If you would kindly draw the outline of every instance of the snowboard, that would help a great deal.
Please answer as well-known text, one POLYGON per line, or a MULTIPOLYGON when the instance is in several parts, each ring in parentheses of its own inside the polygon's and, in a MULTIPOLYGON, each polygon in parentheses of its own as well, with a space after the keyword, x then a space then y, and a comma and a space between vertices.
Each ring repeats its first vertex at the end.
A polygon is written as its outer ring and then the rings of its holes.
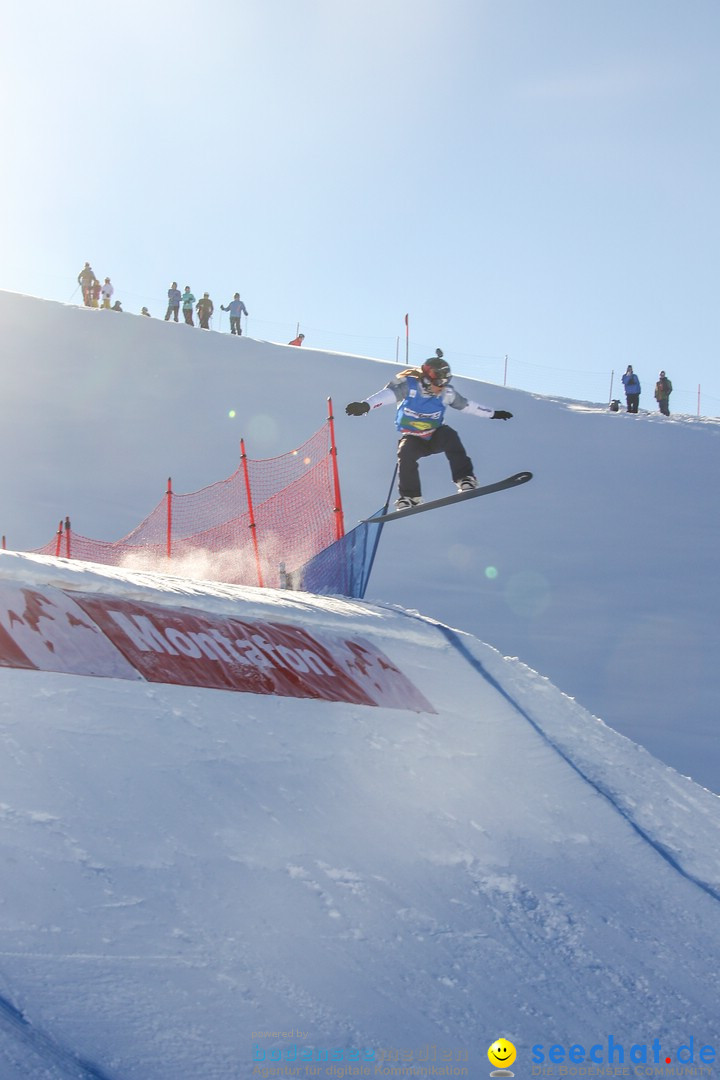
POLYGON ((468 491, 461 492, 404 509, 392 511, 367 519, 363 519, 363 523, 381 523, 409 516, 455 503, 464 501, 496 492, 516 487, 529 481, 533 476, 532 472, 522 471, 497 482, 479 487, 468 491))

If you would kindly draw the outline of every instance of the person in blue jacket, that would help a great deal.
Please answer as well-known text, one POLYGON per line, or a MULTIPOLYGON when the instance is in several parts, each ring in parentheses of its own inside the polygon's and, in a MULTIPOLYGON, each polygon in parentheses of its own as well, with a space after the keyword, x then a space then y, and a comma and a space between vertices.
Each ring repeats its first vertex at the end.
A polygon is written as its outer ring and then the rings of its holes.
POLYGON ((623 385, 624 383, 627 405, 627 412, 636 414, 638 410, 641 387, 640 382, 631 365, 628 365, 626 372, 622 377, 623 385))
POLYGON ((172 282, 171 286, 168 290, 168 304, 165 316, 165 321, 169 321, 172 315, 175 322, 178 322, 179 310, 182 295, 177 285, 177 282, 172 282))
POLYGON ((508 420, 513 413, 488 408, 464 397, 451 384, 452 372, 440 348, 435 356, 427 360, 418 368, 411 368, 399 373, 381 390, 362 401, 349 403, 345 410, 348 416, 361 416, 376 408, 389 404, 396 404, 396 427, 401 436, 398 446, 398 498, 394 504, 397 510, 422 503, 419 471, 419 459, 443 452, 449 461, 452 478, 459 492, 473 489, 478 486, 472 463, 457 432, 443 422, 447 406, 481 418, 508 420))
POLYGON ((248 314, 246 307, 240 297, 240 294, 236 292, 233 299, 227 306, 221 305, 221 310, 229 312, 230 316, 230 330, 231 334, 241 336, 242 332, 241 320, 243 313, 247 318, 248 314))

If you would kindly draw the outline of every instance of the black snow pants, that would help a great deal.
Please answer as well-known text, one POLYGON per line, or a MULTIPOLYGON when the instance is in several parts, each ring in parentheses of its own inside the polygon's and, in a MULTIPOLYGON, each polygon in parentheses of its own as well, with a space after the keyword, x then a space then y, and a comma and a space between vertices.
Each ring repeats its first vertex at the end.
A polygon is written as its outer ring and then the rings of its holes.
POLYGON ((413 435, 404 435, 398 445, 398 490, 401 497, 421 497, 421 489, 418 464, 421 458, 440 453, 445 454, 449 462, 453 481, 458 481, 464 477, 474 475, 474 468, 456 431, 447 425, 442 425, 427 439, 413 435))

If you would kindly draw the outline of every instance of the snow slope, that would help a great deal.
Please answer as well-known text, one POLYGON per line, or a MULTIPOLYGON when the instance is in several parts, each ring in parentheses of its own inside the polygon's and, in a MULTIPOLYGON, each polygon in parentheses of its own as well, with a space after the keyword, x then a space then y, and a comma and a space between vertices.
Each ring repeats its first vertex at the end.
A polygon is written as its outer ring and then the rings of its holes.
MULTIPOLYGON (((471 397, 515 413, 508 424, 454 417, 483 481, 530 468, 536 479, 520 490, 386 527, 367 598, 416 609, 475 635, 541 672, 603 720, 714 791, 720 791, 720 757, 717 739, 716 669, 720 635, 717 554, 720 425, 716 419, 610 413, 605 405, 551 399, 460 378, 457 385, 471 397)), ((382 386, 397 364, 235 338, 131 315, 91 310, 0 292, 4 389, 0 449, 8 465, 0 475, 1 530, 11 547, 29 549, 47 542, 66 513, 79 533, 113 541, 131 530, 163 496, 169 474, 177 492, 192 491, 231 474, 237 468, 241 435, 251 457, 271 457, 299 444, 325 419, 327 395, 333 397, 347 526, 383 504, 390 480, 396 439, 389 408, 360 419, 344 417, 343 405, 382 386)), ((433 458, 422 465, 427 497, 449 490, 446 462, 433 458)), ((653 404, 646 384, 640 406, 653 404)))
POLYGON ((717 1048, 720 920, 719 800, 591 716, 542 677, 476 639, 395 607, 216 585, 3 552, 0 556, 0 588, 32 588, 296 626, 313 635, 362 634, 408 676, 436 711, 414 711, 40 671, 2 669, 0 856, 4 868, 0 926, 0 1075, 4 1080, 102 1077, 129 1080, 224 1080, 261 1075, 308 1075, 299 1053, 324 1077, 367 1066, 370 1075, 426 1075, 432 1053, 452 1075, 483 1075, 487 1047, 500 1034, 516 1043, 521 1074, 528 1075, 537 1045, 614 1044, 650 1047, 654 1040, 675 1063, 682 1045, 717 1048))

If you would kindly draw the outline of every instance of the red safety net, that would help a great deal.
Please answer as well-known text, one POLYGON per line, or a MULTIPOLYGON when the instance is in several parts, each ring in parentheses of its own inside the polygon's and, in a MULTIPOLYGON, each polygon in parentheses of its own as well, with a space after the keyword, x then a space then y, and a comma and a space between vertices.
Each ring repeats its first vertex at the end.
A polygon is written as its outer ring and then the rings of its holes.
POLYGON ((243 443, 240 467, 230 477, 190 494, 174 494, 170 480, 164 498, 134 530, 116 542, 90 539, 71 531, 69 520, 60 524, 56 538, 35 552, 136 569, 155 570, 228 583, 285 587, 293 573, 311 558, 343 535, 343 530, 332 415, 331 411, 327 422, 300 447, 276 458, 252 460, 245 456, 243 443))

